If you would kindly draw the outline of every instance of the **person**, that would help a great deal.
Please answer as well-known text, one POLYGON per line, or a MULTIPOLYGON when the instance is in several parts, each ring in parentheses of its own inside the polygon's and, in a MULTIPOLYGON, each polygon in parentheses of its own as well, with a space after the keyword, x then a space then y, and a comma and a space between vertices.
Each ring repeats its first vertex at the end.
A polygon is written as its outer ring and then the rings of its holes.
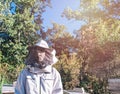
POLYGON ((15 94, 63 94, 63 88, 61 80, 61 77, 59 73, 52 65, 56 63, 58 60, 55 55, 56 53, 56 51, 48 46, 47 42, 44 40, 39 40, 35 45, 28 47, 28 51, 29 51, 28 55, 25 61, 26 66, 20 73, 20 74, 17 79, 15 87, 15 94))

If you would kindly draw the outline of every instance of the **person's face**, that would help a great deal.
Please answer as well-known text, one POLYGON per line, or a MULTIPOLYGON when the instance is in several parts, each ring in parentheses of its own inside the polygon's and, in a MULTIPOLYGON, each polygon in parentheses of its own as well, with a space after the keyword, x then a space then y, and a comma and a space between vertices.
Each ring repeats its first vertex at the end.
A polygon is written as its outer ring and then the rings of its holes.
POLYGON ((42 69, 49 65, 50 62, 53 62, 51 61, 52 59, 51 51, 50 50, 38 47, 34 47, 30 49, 29 47, 29 53, 30 51, 29 56, 30 60, 32 61, 31 65, 34 67, 38 67, 38 68, 42 69))
POLYGON ((37 53, 35 53, 37 57, 38 61, 39 62, 43 61, 45 57, 45 49, 43 48, 36 48, 35 51, 37 53))

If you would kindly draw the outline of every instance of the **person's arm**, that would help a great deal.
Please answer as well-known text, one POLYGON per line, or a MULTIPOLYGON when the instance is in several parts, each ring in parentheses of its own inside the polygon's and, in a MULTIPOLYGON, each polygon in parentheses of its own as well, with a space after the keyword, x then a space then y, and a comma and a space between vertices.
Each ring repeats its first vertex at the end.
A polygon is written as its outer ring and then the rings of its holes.
POLYGON ((25 89, 25 81, 26 81, 25 77, 25 73, 24 72, 26 71, 23 70, 20 74, 18 78, 17 77, 17 81, 15 87, 15 94, 26 94, 25 89))
POLYGON ((52 94, 63 94, 63 88, 61 80, 61 77, 58 71, 55 69, 55 76, 53 88, 52 94))

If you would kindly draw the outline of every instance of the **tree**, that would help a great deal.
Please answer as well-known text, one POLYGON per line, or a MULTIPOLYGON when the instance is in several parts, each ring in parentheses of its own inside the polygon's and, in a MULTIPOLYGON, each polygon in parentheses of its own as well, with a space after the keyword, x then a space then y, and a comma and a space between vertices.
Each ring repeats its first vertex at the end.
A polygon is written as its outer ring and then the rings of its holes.
POLYGON ((41 6, 39 7, 35 5, 36 4, 34 3, 39 1, 32 0, 21 0, 17 1, 14 1, 17 7, 16 10, 16 14, 12 14, 8 11, 6 11, 10 9, 9 8, 10 1, 6 1, 3 5, 3 3, 0 4, 1 8, 1 16, 0 14, 1 20, 1 26, 0 31, 2 32, 6 32, 9 36, 13 37, 15 42, 8 41, 10 42, 3 44, 2 43, 2 48, 1 48, 3 60, 2 58, 1 62, 6 62, 10 63, 10 62, 15 65, 18 63, 22 63, 24 59, 25 55, 26 57, 27 49, 26 51, 27 46, 32 44, 39 38, 37 34, 36 33, 36 25, 37 25, 34 21, 34 15, 32 15, 36 12, 31 11, 31 10, 42 11, 38 14, 41 15, 43 11, 41 10, 45 9, 45 8, 47 1, 43 1, 39 0, 40 4, 41 2, 41 6), (2 7, 3 6, 5 7, 2 7))
MULTIPOLYGON (((106 62, 112 62, 112 60, 116 57, 115 53, 118 52, 117 54, 119 53, 118 44, 116 49, 114 49, 114 47, 120 40, 120 35, 119 30, 120 32, 120 25, 119 27, 120 22, 119 20, 120 16, 119 11, 120 5, 120 1, 118 0, 88 0, 81 0, 80 7, 78 10, 73 10, 69 8, 65 9, 65 10, 62 15, 62 16, 67 18, 69 19, 73 19, 83 21, 86 23, 76 32, 76 39, 78 39, 81 45, 80 44, 79 54, 83 59, 83 61, 88 61, 86 62, 82 62, 85 63, 86 67, 89 65, 95 65, 94 67, 99 66, 94 64, 101 64, 99 65, 104 71, 105 67, 103 66, 105 63, 106 62), (81 54, 82 53, 84 54, 81 54)), ((92 68, 91 68, 92 70, 94 69, 92 68)), ((108 66, 110 65, 105 65, 108 66)), ((102 71, 101 69, 100 71, 102 71)), ((105 71, 104 72, 105 74, 105 71)))
POLYGON ((76 48, 78 45, 78 44, 73 35, 71 35, 67 30, 66 32, 66 27, 64 25, 56 24, 58 23, 53 23, 53 28, 49 28, 46 32, 47 39, 51 46, 56 49, 58 57, 59 56, 63 54, 66 54, 68 57, 70 53, 72 53, 76 52, 76 48))
MULTIPOLYGON (((100 79, 104 79, 101 81, 104 82, 101 86, 105 85, 104 86, 102 91, 99 89, 96 91, 94 91, 97 88, 99 88, 100 84, 97 87, 97 83, 94 88, 93 93, 102 94, 106 94, 107 92, 107 87, 106 89, 107 82, 106 82, 108 78, 113 77, 120 77, 120 73, 118 68, 120 65, 119 55, 120 53, 119 47, 120 37, 120 25, 119 27, 120 21, 120 1, 118 0, 81 0, 79 9, 74 11, 71 9, 70 8, 66 9, 65 10, 62 15, 62 16, 67 18, 69 19, 73 19, 77 20, 84 21, 85 24, 76 32, 76 39, 80 40, 79 41, 80 47, 79 45, 78 56, 83 60, 81 61, 82 65, 80 72, 80 82, 81 80, 83 84, 85 81, 84 75, 85 75, 87 71, 88 73, 93 75, 100 79)), ((91 80, 90 84, 92 82, 91 80)))
MULTIPOLYGON (((38 0, 41 4, 40 8, 38 8, 35 4, 36 0, 14 0, 14 2, 16 5, 16 9, 14 14, 10 12, 10 4, 11 0, 1 0, 0 3, 0 83, 0 88, 5 83, 11 83, 16 80, 17 77, 19 73, 24 66, 23 61, 24 63, 24 58, 26 57, 27 53, 27 47, 35 43, 36 40, 39 40, 37 39, 42 37, 36 34, 36 32, 38 29, 35 22, 34 17, 34 13, 32 10, 36 9, 37 12, 37 10, 41 11, 39 15, 42 15, 43 9, 45 9, 45 7, 47 3, 49 0, 38 0)), ((42 20, 41 17, 40 20, 42 20)), ((41 27, 38 28, 41 29, 41 27)), ((40 24, 42 24, 41 22, 40 24)))
MULTIPOLYGON (((114 41, 115 39, 115 41, 119 40, 119 28, 120 30, 119 23, 119 9, 120 5, 119 7, 120 1, 118 0, 110 0, 112 1, 106 0, 107 1, 101 0, 103 1, 98 0, 94 1, 95 0, 85 1, 87 0, 82 0, 80 5, 80 9, 78 10, 72 11, 71 9, 67 9, 63 12, 63 16, 67 17, 67 18, 71 19, 73 18, 77 20, 81 20, 86 22, 86 26, 87 24, 89 29, 90 24, 91 26, 94 30, 97 35, 97 40, 103 43, 103 42, 107 41, 111 40, 109 41, 114 41), (110 7, 115 7, 113 8, 110 7), (86 7, 87 6, 89 7, 86 7)), ((83 30, 87 28, 81 28, 80 31, 85 31, 83 30)), ((80 33, 82 32, 77 31, 80 33)))

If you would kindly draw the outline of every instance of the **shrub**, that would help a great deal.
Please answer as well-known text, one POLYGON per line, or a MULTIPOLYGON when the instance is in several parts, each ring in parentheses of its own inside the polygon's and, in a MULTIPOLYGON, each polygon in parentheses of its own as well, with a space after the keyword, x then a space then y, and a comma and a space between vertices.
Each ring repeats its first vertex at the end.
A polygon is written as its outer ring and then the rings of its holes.
MULTIPOLYGON (((14 66, 7 63, 3 63, 1 64, 0 62, 0 83, 1 81, 0 86, 0 91, 1 89, 3 84, 11 84, 15 81, 16 81, 18 75, 21 70, 22 68, 23 70, 24 65, 23 64, 19 65, 15 65, 17 66, 15 68, 14 66)), ((0 93, 1 94, 1 91, 0 93)))
POLYGON ((109 91, 107 89, 107 81, 104 79, 97 78, 96 76, 88 74, 89 73, 85 73, 83 76, 83 77, 80 82, 80 87, 84 87, 86 91, 90 93, 91 94, 109 94, 109 91))
POLYGON ((55 66, 57 68, 61 75, 64 89, 72 89, 77 86, 79 85, 79 76, 80 70, 79 72, 81 65, 79 62, 79 58, 78 60, 77 57, 75 55, 68 57, 64 54, 60 56, 60 60, 59 61, 55 66))

